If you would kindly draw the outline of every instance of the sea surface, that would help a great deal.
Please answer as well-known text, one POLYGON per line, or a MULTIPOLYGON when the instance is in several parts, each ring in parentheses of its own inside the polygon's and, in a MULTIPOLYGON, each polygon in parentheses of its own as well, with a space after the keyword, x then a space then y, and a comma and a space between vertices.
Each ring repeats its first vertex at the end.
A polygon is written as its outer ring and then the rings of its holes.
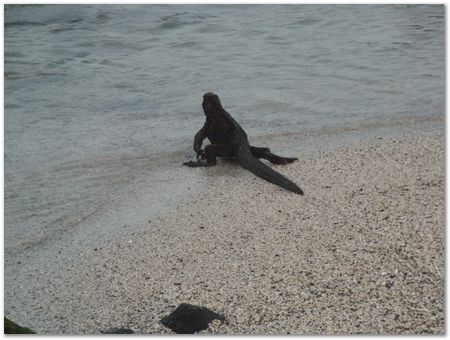
POLYGON ((264 136, 290 134, 300 136, 326 129, 343 129, 364 124, 382 124, 391 121, 443 117, 445 110, 445 30, 443 5, 5 5, 4 50, 5 104, 4 108, 5 182, 5 263, 21 252, 47 243, 98 213, 114 199, 119 206, 132 195, 134 189, 153 191, 164 207, 177 187, 167 189, 180 176, 164 177, 164 166, 177 170, 183 161, 194 156, 191 147, 193 137, 204 121, 201 104, 203 94, 211 90, 219 95, 226 110, 232 114, 250 136, 263 140, 264 136))

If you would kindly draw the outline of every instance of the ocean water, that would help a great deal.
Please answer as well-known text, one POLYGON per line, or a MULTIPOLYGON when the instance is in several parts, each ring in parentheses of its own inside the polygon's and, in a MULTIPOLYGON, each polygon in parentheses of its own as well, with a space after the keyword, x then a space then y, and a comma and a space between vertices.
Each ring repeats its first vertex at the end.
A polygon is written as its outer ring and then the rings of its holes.
POLYGON ((165 165, 176 168, 190 155, 193 136, 203 123, 204 117, 201 108, 202 95, 209 90, 218 93, 225 107, 241 124, 251 137, 288 133, 301 135, 324 129, 352 127, 363 123, 376 124, 394 119, 442 117, 445 110, 444 5, 6 5, 4 14, 5 102, 5 251, 8 256, 42 244, 69 230, 99 211, 120 193, 128 194, 145 182, 150 190, 156 190, 157 177, 144 181, 151 173, 159 174, 165 165))

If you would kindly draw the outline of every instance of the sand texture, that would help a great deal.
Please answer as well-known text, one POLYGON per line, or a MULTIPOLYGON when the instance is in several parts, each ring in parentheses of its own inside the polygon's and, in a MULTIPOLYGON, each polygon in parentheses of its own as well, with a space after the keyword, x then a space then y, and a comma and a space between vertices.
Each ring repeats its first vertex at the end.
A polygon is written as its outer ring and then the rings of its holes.
POLYGON ((444 333, 444 137, 442 133, 400 139, 373 139, 367 146, 347 148, 301 160, 289 166, 272 166, 303 187, 306 196, 295 195, 260 179, 233 164, 222 162, 215 168, 188 170, 201 172, 208 182, 207 192, 197 194, 167 215, 148 222, 148 230, 135 233, 128 238, 102 245, 85 254, 59 278, 55 278, 48 288, 39 293, 46 296, 42 321, 36 323, 38 333, 96 333, 112 327, 128 327, 139 333, 172 333, 158 322, 183 302, 205 306, 225 316, 225 323, 214 322, 205 333, 250 334, 391 334, 444 333), (54 320, 44 326, 44 320, 54 320))

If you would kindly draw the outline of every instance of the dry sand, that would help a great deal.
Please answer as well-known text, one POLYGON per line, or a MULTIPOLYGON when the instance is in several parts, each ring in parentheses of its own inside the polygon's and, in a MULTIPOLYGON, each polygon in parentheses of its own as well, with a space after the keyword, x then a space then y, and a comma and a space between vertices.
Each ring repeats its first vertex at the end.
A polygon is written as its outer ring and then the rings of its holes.
POLYGON ((207 178, 208 190, 179 206, 170 214, 149 222, 147 231, 136 232, 128 238, 102 245, 86 253, 60 277, 54 278, 53 284, 39 294, 46 296, 46 303, 41 307, 42 319, 53 320, 45 327, 41 321, 37 330, 41 333, 96 333, 112 327, 130 327, 138 333, 171 333, 158 321, 183 302, 202 305, 226 316, 226 323, 214 323, 206 333, 251 334, 391 334, 444 333, 444 138, 442 134, 396 139, 373 139, 368 146, 347 148, 302 160, 291 165, 274 167, 300 185, 305 192, 303 197, 281 189, 232 164, 222 162, 219 167, 198 170, 207 178))

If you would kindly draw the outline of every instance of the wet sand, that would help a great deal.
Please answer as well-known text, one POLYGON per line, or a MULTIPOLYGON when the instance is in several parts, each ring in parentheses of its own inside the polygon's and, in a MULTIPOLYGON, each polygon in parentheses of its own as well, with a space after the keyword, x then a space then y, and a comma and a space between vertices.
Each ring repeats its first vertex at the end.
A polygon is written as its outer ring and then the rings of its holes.
MULTIPOLYGON (((392 138, 372 139, 365 145, 348 147, 303 159, 290 166, 273 166, 300 185, 306 196, 298 196, 259 179, 230 163, 222 162, 220 167, 199 170, 206 179, 207 191, 197 194, 162 217, 149 221, 147 227, 121 238, 103 243, 81 255, 77 262, 30 294, 36 302, 28 306, 28 316, 33 315, 33 324, 26 324, 40 333, 93 334, 112 327, 128 327, 141 334, 171 332, 159 323, 160 318, 168 314, 183 302, 206 306, 226 316, 226 323, 215 322, 206 333, 249 334, 390 334, 444 333, 444 134, 435 133, 398 139, 392 138)), ((27 315, 18 313, 19 322, 27 315)))

